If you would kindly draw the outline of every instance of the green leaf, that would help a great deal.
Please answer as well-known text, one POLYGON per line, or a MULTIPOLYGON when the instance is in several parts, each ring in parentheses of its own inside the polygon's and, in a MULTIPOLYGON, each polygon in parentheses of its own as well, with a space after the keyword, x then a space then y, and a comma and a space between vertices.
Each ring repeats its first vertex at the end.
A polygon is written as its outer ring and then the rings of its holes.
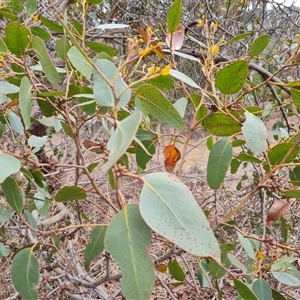
POLYGON ((25 5, 26 9, 28 15, 32 15, 32 14, 36 13, 37 9, 37 0, 27 0, 25 5))
POLYGON ((69 124, 66 123, 61 121, 61 125, 67 135, 73 139, 74 139, 74 134, 72 130, 69 125, 69 124))
POLYGON ((230 136, 237 133, 241 131, 241 125, 237 122, 227 115, 217 112, 207 115, 202 121, 202 125, 206 131, 207 131, 211 134, 219 136, 230 136))
POLYGON ((264 279, 260 278, 254 282, 252 286, 252 290, 259 300, 272 300, 272 291, 269 285, 264 279))
POLYGON ((23 201, 24 195, 22 190, 20 190, 18 185, 15 179, 11 177, 7 177, 1 185, 6 201, 16 212, 20 214, 22 212, 23 206, 23 201))
POLYGON ((249 36, 252 36, 253 34, 253 32, 248 32, 240 34, 229 40, 226 44, 228 45, 235 42, 245 38, 249 36))
POLYGON ((155 154, 155 147, 153 141, 148 141, 146 140, 142 142, 142 143, 146 149, 151 155, 148 155, 143 148, 139 145, 137 146, 136 151, 136 160, 137 164, 142 170, 146 169, 146 166, 148 162, 152 159, 152 156, 153 155, 155 154))
POLYGON ((173 242, 186 251, 198 256, 210 256, 218 260, 220 257, 220 249, 217 241, 204 214, 189 190, 175 175, 167 173, 152 173, 143 176, 144 184, 140 197, 140 211, 143 218, 150 228, 162 236, 173 242))
POLYGON ((286 285, 291 286, 300 286, 300 279, 299 272, 291 265, 288 271, 283 271, 276 272, 274 271, 270 273, 280 282, 286 285))
POLYGON ((282 143, 275 146, 268 151, 268 156, 269 160, 272 165, 277 165, 281 163, 289 163, 296 157, 299 152, 299 147, 292 143, 282 143), (287 157, 284 162, 283 159, 286 155, 291 149, 292 148, 294 148, 287 157))
POLYGON ((208 263, 205 261, 200 260, 199 268, 197 268, 197 277, 202 288, 208 287, 209 288, 211 287, 210 283, 212 278, 212 276, 210 276, 208 269, 208 263))
POLYGON ((184 281, 185 279, 185 274, 182 268, 178 263, 177 260, 171 260, 168 264, 168 268, 171 275, 174 279, 180 281, 184 281))
POLYGON ((8 8, 2 7, 0 10, 0 15, 1 15, 5 17, 11 21, 16 21, 18 18, 18 16, 9 9, 8 8))
POLYGON ((20 117, 11 110, 10 110, 8 114, 8 119, 11 126, 14 131, 19 134, 22 135, 24 134, 24 128, 22 123, 20 117))
POLYGON ((10 0, 7 4, 7 8, 11 9, 12 10, 14 11, 12 12, 19 13, 22 11, 23 7, 23 3, 22 3, 18 0, 10 0))
POLYGON ((51 35, 46 30, 42 28, 37 26, 32 26, 34 27, 30 27, 31 34, 34 36, 37 36, 44 40, 49 40, 51 39, 51 35))
POLYGON ((240 154, 236 156, 236 159, 243 161, 258 163, 258 164, 262 162, 261 160, 251 155, 244 153, 240 153, 240 154))
POLYGON ((186 110, 188 102, 188 101, 185 97, 181 97, 183 98, 178 99, 173 105, 177 110, 182 118, 184 118, 184 117, 186 110))
POLYGON ((48 53, 44 43, 42 39, 36 36, 35 36, 32 41, 32 46, 36 53, 42 67, 43 71, 45 74, 50 83, 57 86, 59 83, 59 77, 58 73, 51 60, 48 53))
POLYGON ((286 298, 280 294, 280 293, 273 289, 272 290, 272 294, 273 300, 287 300, 287 298, 286 298))
POLYGON ((86 199, 87 195, 84 189, 77 186, 65 186, 58 191, 55 197, 55 200, 58 202, 65 202, 75 200, 82 200, 86 199))
POLYGON ((5 43, 3 39, 0 37, 0 53, 6 53, 7 52, 7 48, 5 43))
POLYGON ((155 279, 154 268, 151 257, 148 252, 151 242, 151 233, 149 228, 141 217, 138 206, 134 204, 127 204, 122 211, 117 214, 110 223, 106 231, 104 243, 106 252, 109 252, 119 265, 122 273, 121 286, 122 293, 126 299, 134 299, 145 300, 150 298, 155 279))
POLYGON ((63 26, 60 25, 51 20, 44 17, 42 17, 41 20, 42 23, 49 29, 57 33, 64 33, 64 29, 63 26))
POLYGON ((297 166, 291 170, 289 170, 289 177, 292 182, 292 184, 296 186, 300 186, 300 166, 297 166))
MULTIPOLYGON (((209 273, 213 278, 217 278, 217 279, 221 278, 226 274, 226 270, 223 268, 213 260, 210 260, 209 263, 209 273)), ((228 269, 230 268, 231 264, 231 262, 227 256, 227 253, 222 253, 221 256, 221 262, 224 267, 228 269)))
POLYGON ((134 113, 121 121, 119 123, 117 127, 110 138, 107 144, 107 148, 110 152, 109 154, 108 161, 104 164, 103 169, 105 172, 113 166, 123 154, 124 154, 134 138, 139 126, 142 116, 140 112, 134 112, 134 113))
POLYGON ((175 128, 184 129, 185 125, 183 120, 178 111, 174 107, 165 97, 158 89, 153 86, 145 84, 136 89, 136 94, 138 97, 142 106, 147 112, 160 121, 169 125, 175 128))
POLYGON ((285 196, 293 198, 300 198, 300 190, 296 190, 295 188, 294 190, 290 189, 292 190, 287 190, 282 192, 285 196))
POLYGON ((62 38, 57 40, 56 43, 56 51, 59 57, 64 60, 66 59, 68 51, 70 50, 71 46, 67 38, 68 37, 62 37, 62 38))
POLYGON ((6 248, 4 244, 0 242, 0 258, 5 257, 9 255, 9 250, 6 248))
POLYGON ((74 67, 83 75, 88 78, 90 78, 93 72, 93 67, 92 65, 77 48, 76 46, 72 46, 68 52, 67 55, 71 62, 74 67))
POLYGON ((93 79, 94 87, 93 87, 95 99, 98 104, 105 106, 120 108, 124 107, 130 100, 131 96, 131 90, 125 82, 119 73, 119 71, 116 67, 111 61, 104 59, 98 59, 95 65, 101 73, 101 74, 96 70, 94 70, 93 79), (114 95, 112 88, 113 86, 116 94, 114 95))
MULTIPOLYGON (((37 228, 37 224, 36 220, 33 216, 29 211, 25 210, 24 212, 24 216, 26 220, 29 225, 36 229, 37 228)), ((36 237, 36 233, 35 232, 31 230, 31 233, 33 237, 36 237)))
POLYGON ((87 0, 87 3, 91 5, 96 5, 101 3, 103 1, 101 0, 87 0))
POLYGON ((266 127, 260 118, 259 118, 248 112, 245 112, 246 121, 243 123, 242 130, 243 135, 245 139, 246 143, 250 149, 254 154, 259 155, 263 153, 263 152, 267 150, 267 131, 266 127))
POLYGON ((28 130, 30 126, 31 122, 31 108, 32 104, 31 99, 31 89, 32 87, 28 78, 26 76, 22 78, 20 88, 19 97, 21 114, 23 118, 23 122, 25 126, 25 130, 28 130))
POLYGON ((18 159, 17 159, 13 156, 9 154, 3 153, 0 152, 0 164, 1 168, 0 177, 0 183, 2 183, 6 178, 15 173, 18 172, 21 166, 21 165, 18 159))
POLYGON ((116 55, 116 49, 114 49, 114 48, 102 43, 91 41, 86 42, 86 43, 89 48, 97 53, 99 53, 103 52, 109 55, 109 56, 113 56, 116 55))
POLYGON ((244 238, 243 235, 238 232, 237 231, 238 237, 244 249, 249 257, 250 258, 254 260, 255 258, 255 253, 252 245, 249 239, 248 238, 244 238))
POLYGON ((170 90, 174 85, 174 79, 169 75, 161 75, 155 78, 145 80, 146 83, 154 86, 158 88, 159 89, 166 90, 170 90))
POLYGON ((0 92, 1 94, 5 94, 6 96, 6 94, 15 93, 19 92, 20 88, 17 86, 12 84, 5 81, 0 81, 0 92))
POLYGON ((222 93, 227 95, 230 94, 234 94, 241 90, 245 82, 247 76, 248 70, 248 63, 245 61, 241 60, 233 63, 225 67, 219 71, 215 79, 216 85, 221 92, 222 93))
POLYGON ((0 223, 6 222, 10 217, 13 211, 11 210, 13 209, 2 207, 0 207, 0 223))
POLYGON ((102 227, 97 227, 93 229, 90 235, 90 241, 86 246, 84 253, 85 263, 85 268, 88 273, 90 270, 90 265, 93 260, 102 252, 103 252, 104 246, 104 239, 107 227, 105 226, 100 226, 102 227))
POLYGON ((24 55, 27 47, 30 41, 30 33, 26 27, 18 23, 11 23, 6 26, 5 32, 6 36, 5 40, 7 48, 13 53, 18 56, 20 56, 24 55))
POLYGON ((232 146, 230 142, 229 138, 223 138, 215 143, 210 153, 207 168, 207 178, 208 184, 212 189, 216 189, 220 187, 222 183, 229 168, 232 158, 233 153, 232 146))
POLYGON ((38 300, 38 295, 36 287, 39 281, 39 265, 38 261, 34 255, 32 249, 26 248, 19 251, 14 257, 12 262, 11 273, 13 284, 16 289, 20 294, 24 300, 38 300))
POLYGON ((242 282, 242 281, 235 278, 234 279, 234 285, 239 294, 243 297, 242 298, 249 300, 259 300, 254 293, 250 290, 248 286, 242 282))
POLYGON ((170 33, 174 33, 177 29, 178 24, 179 25, 182 15, 182 8, 181 1, 179 0, 174 0, 172 5, 168 11, 167 16, 167 26, 168 30, 170 33))
POLYGON ((198 84, 193 80, 189 77, 183 73, 179 71, 172 69, 170 71, 170 75, 175 78, 191 86, 192 87, 200 89, 198 88, 200 88, 198 84))
POLYGON ((253 57, 259 55, 268 45, 270 40, 268 35, 263 35, 254 40, 254 41, 251 45, 248 52, 248 56, 253 57))
POLYGON ((299 91, 295 89, 291 88, 291 93, 292 99, 296 107, 298 112, 300 111, 300 91, 299 91))
POLYGON ((235 267, 239 268, 245 273, 247 273, 247 270, 245 266, 241 264, 241 263, 233 254, 229 253, 227 253, 227 256, 228 258, 235 267))

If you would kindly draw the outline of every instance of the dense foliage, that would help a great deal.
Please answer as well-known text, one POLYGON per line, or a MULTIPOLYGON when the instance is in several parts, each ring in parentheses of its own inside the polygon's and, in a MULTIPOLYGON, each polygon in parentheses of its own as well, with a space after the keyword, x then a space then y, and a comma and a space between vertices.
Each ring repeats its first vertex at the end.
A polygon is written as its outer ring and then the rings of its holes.
POLYGON ((105 1, 99 0, 59 1, 12 0, 6 3, 0 2, 1 29, 0 48, 0 182, 1 186, 0 219, 0 254, 3 268, 0 291, 1 299, 16 299, 19 295, 26 300, 43 299, 152 299, 162 297, 170 299, 299 299, 300 276, 298 258, 300 178, 299 141, 300 82, 298 78, 300 57, 299 7, 265 1, 105 1), (205 165, 187 166, 192 150, 202 156, 205 165))

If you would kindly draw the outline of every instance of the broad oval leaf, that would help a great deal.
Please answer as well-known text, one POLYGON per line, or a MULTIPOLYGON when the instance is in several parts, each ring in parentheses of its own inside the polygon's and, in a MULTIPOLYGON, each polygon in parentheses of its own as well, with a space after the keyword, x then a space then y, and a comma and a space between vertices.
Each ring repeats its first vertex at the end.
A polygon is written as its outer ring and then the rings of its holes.
POLYGON ((275 146, 268 151, 268 158, 270 162, 272 165, 276 165, 282 163, 289 163, 296 157, 299 152, 299 148, 297 145, 296 147, 294 143, 282 143, 275 146), (287 158, 283 161, 284 158, 287 154, 293 147, 295 148, 290 152, 290 153, 287 158))
POLYGON ((160 121, 169 125, 175 128, 184 129, 185 125, 183 120, 178 111, 174 107, 157 88, 148 84, 141 85, 136 91, 136 95, 137 95, 143 108, 151 115, 160 121))
POLYGON ((32 104, 31 99, 31 89, 32 87, 28 78, 26 76, 22 78, 20 86, 19 98, 20 104, 20 108, 23 120, 23 122, 25 126, 25 130, 28 130, 30 126, 31 120, 31 108, 32 104))
POLYGON ((87 272, 89 272, 91 263, 96 257, 98 255, 103 251, 104 247, 104 239, 107 227, 108 226, 100 226, 102 227, 97 227, 93 229, 90 235, 90 241, 86 246, 84 253, 85 263, 85 268, 87 272))
POLYGON ((227 115, 217 112, 207 115, 202 121, 202 125, 206 131, 207 131, 211 134, 218 136, 230 136, 237 133, 241 131, 241 125, 237 122, 227 115))
POLYGON ((233 153, 232 146, 230 142, 229 138, 224 138, 215 143, 210 153, 207 168, 207 178, 208 184, 211 188, 216 189, 220 187, 222 183, 229 168, 232 158, 233 153))
POLYGON ((18 56, 20 56, 24 55, 27 47, 30 41, 30 33, 28 29, 24 26, 18 23, 11 23, 6 26, 6 27, 5 31, 6 35, 5 41, 8 49, 13 53, 18 56))
POLYGON ((150 256, 148 252, 151 242, 151 231, 142 218, 139 211, 138 205, 134 204, 129 204, 124 207, 124 209, 116 215, 110 223, 106 231, 104 243, 106 252, 109 252, 119 265, 122 273, 121 285, 122 293, 126 299, 133 299, 146 300, 150 297, 154 283, 155 276, 154 273, 154 267, 150 256))
POLYGON ((13 156, 9 154, 3 153, 0 152, 0 164, 1 168, 0 177, 0 183, 2 183, 6 178, 15 173, 18 172, 21 166, 21 165, 18 159, 17 159, 13 156))
POLYGON ((175 0, 172 5, 168 11, 167 16, 167 27, 169 32, 172 33, 176 31, 178 25, 179 25, 182 15, 182 9, 181 0, 175 0))
POLYGON ((94 70, 92 65, 77 48, 78 47, 75 46, 71 47, 67 54, 68 57, 74 67, 83 75, 88 78, 90 78, 94 70))
POLYGON ((55 197, 55 200, 58 202, 65 202, 75 200, 82 200, 86 199, 87 195, 84 189, 77 186, 65 186, 58 191, 55 197))
POLYGON ((39 265, 38 261, 34 255, 32 249, 26 248, 19 251, 14 257, 12 263, 11 272, 13 284, 16 289, 20 294, 24 300, 38 300, 38 295, 36 287, 39 281, 39 265))
POLYGON ((108 161, 103 165, 103 171, 108 171, 118 160, 126 151, 134 138, 139 126, 142 116, 140 112, 136 112, 131 115, 119 122, 119 123, 115 131, 114 131, 107 144, 107 148, 110 152, 108 157, 108 161))
POLYGON ((245 112, 246 121, 243 123, 242 130, 243 135, 245 139, 246 143, 250 149, 254 154, 259 155, 263 153, 263 152, 267 150, 267 131, 266 127, 260 118, 259 118, 248 112, 245 112))
POLYGON ((34 36, 37 36, 44 40, 50 40, 51 38, 51 34, 50 36, 49 32, 42 28, 38 26, 32 26, 34 27, 30 27, 31 34, 34 36))
POLYGON ((255 295, 261 300, 272 300, 272 291, 269 285, 264 279, 260 278, 254 282, 252 286, 252 289, 255 295))
POLYGON ((59 83, 59 75, 50 58, 48 52, 42 39, 36 36, 35 36, 32 41, 32 46, 35 51, 45 74, 50 83, 57 86, 59 83))
POLYGON ((95 65, 101 73, 101 74, 96 70, 94 70, 93 75, 93 80, 94 86, 93 88, 95 99, 97 103, 104 106, 121 108, 125 106, 129 101, 131 97, 131 90, 125 82, 119 73, 119 71, 114 64, 110 61, 106 59, 98 59, 95 65), (112 88, 114 88, 116 95, 114 95, 112 88))
POLYGON ((210 256, 217 260, 220 260, 220 249, 217 241, 204 214, 189 190, 176 176, 168 173, 154 173, 143 176, 144 184, 140 197, 140 211, 143 218, 150 228, 162 236, 173 242, 186 251, 198 256, 210 256))
POLYGON ((253 57, 258 55, 266 48, 268 44, 270 39, 268 35, 263 35, 254 40, 254 41, 251 45, 248 52, 248 56, 253 57))
POLYGON ((218 88, 223 94, 234 94, 240 91, 244 84, 247 76, 248 70, 248 64, 246 61, 242 60, 233 63, 225 67, 219 71, 216 77, 215 81, 218 88))
MULTIPOLYGON (((213 260, 210 260, 208 264, 209 269, 209 273, 213 278, 217 278, 217 279, 221 278, 227 273, 225 269, 220 266, 220 264, 213 260)), ((231 262, 227 256, 227 253, 222 253, 221 256, 221 264, 227 269, 229 269, 231 265, 231 262)))

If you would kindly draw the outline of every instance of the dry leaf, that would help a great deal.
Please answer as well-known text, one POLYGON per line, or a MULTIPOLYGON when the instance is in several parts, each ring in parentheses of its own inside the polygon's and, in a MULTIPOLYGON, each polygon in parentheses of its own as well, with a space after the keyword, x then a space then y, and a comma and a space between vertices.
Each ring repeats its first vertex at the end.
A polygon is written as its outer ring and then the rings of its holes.
POLYGON ((169 145, 165 147, 163 151, 165 160, 165 168, 167 172, 171 173, 174 169, 177 163, 181 156, 180 151, 173 145, 169 145))
POLYGON ((291 202, 289 201, 282 201, 278 200, 274 202, 269 211, 267 217, 267 225, 270 227, 274 221, 276 221, 280 219, 280 217, 284 216, 289 213, 291 206, 291 202))
POLYGON ((166 38, 166 43, 170 49, 171 48, 173 50, 177 50, 181 49, 182 46, 184 41, 185 33, 185 29, 184 25, 180 23, 177 28, 177 29, 173 34, 169 33, 168 34, 166 38))

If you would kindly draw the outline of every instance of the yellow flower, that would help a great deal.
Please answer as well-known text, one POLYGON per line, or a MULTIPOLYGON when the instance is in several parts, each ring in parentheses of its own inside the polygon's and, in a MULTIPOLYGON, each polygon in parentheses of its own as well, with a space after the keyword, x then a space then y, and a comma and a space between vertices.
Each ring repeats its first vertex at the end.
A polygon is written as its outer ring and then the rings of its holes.
POLYGON ((257 257, 259 260, 263 260, 264 259, 264 255, 262 251, 258 251, 257 256, 257 257))
POLYGON ((38 15, 40 14, 35 14, 33 17, 34 22, 35 21, 38 21, 40 16, 38 15))
POLYGON ((219 47, 220 49, 219 45, 215 45, 211 47, 210 50, 210 52, 213 53, 211 54, 215 56, 219 51, 219 47))
POLYGON ((169 64, 165 67, 164 68, 161 72, 161 75, 165 76, 169 74, 171 69, 171 65, 169 64))

